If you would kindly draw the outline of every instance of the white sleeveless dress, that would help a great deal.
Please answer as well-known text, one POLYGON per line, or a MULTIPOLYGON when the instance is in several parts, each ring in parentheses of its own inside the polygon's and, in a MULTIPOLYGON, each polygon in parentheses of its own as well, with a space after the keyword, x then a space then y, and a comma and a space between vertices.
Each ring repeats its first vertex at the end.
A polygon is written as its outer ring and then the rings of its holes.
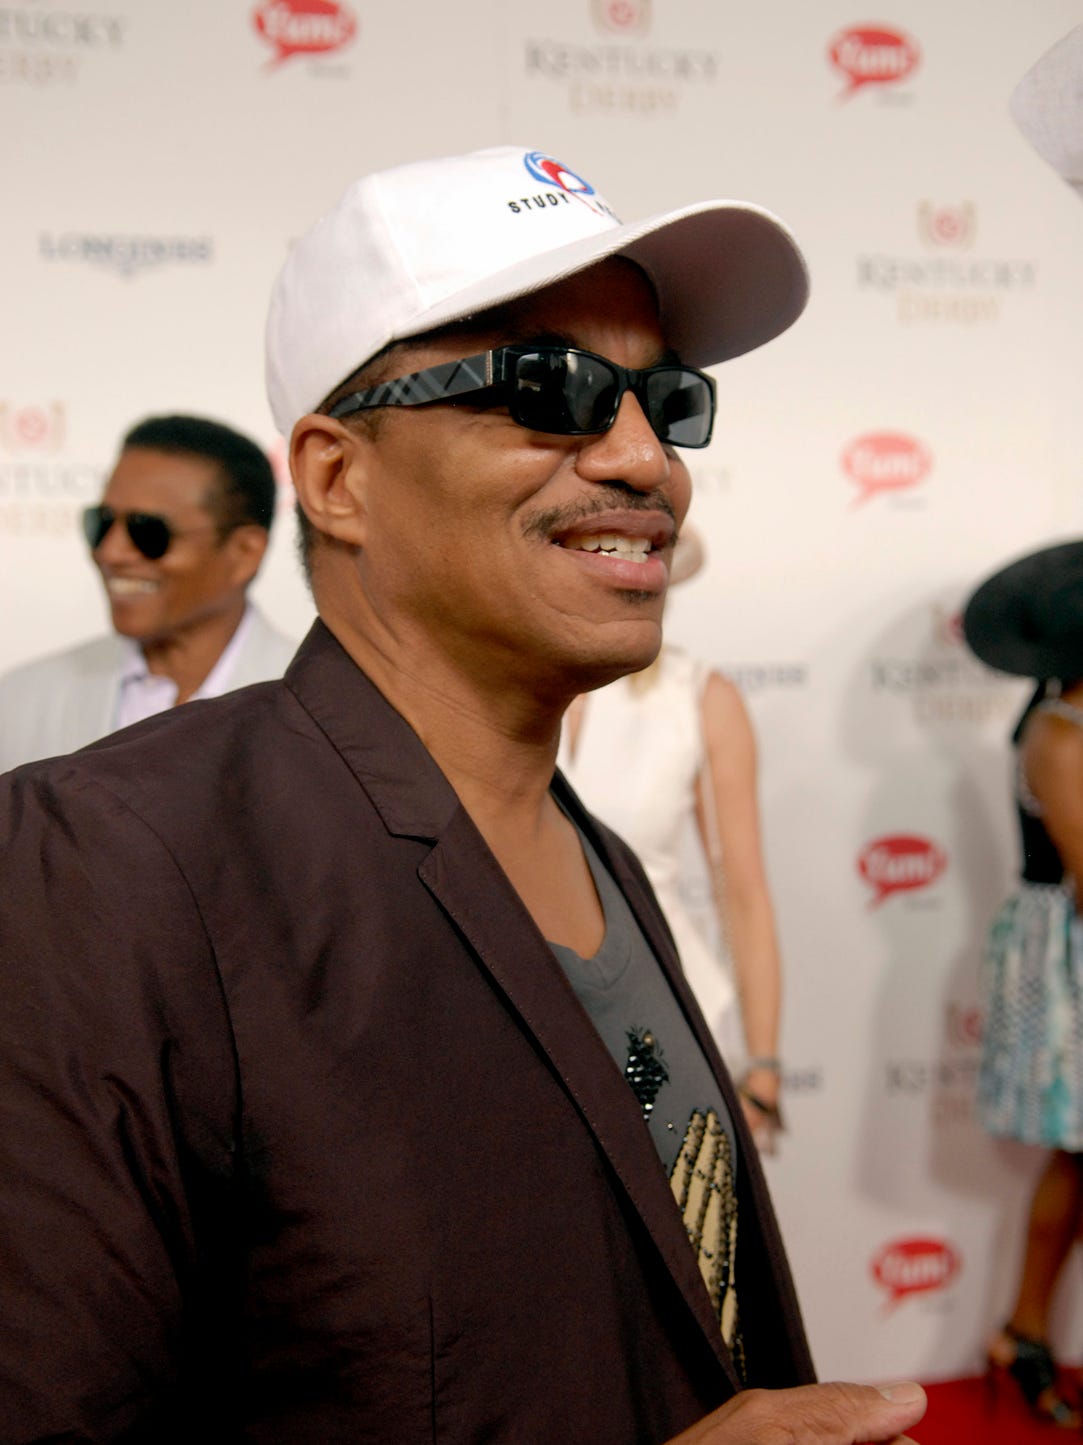
POLYGON ((686 976, 720 1046, 732 1064, 740 1036, 732 971, 712 909, 707 868, 695 821, 695 787, 705 757, 701 726, 701 700, 710 670, 678 649, 664 648, 650 684, 640 689, 624 678, 585 696, 573 757, 564 730, 557 763, 588 809, 621 836, 638 855, 670 925, 686 976))

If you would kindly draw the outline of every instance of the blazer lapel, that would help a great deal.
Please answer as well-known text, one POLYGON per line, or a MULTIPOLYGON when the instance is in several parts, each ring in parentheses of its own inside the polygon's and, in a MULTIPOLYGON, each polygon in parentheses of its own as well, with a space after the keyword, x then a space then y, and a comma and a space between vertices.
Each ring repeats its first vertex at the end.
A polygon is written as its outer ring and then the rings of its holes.
POLYGON ((460 809, 419 871, 422 880, 461 930, 489 974, 539 1044, 614 1171, 734 1388, 739 1385, 666 1176, 632 1091, 571 988, 553 954, 465 811, 460 809))

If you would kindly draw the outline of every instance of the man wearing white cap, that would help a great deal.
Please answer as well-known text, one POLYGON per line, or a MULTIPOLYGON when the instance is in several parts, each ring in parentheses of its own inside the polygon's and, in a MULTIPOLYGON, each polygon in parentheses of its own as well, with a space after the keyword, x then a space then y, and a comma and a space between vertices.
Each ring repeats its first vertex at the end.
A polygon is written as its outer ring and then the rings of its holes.
POLYGON ((16 772, 2 813, 18 915, 0 922, 0 1057, 11 1104, 0 1138, 0 1277, 13 1282, 0 1354, 0 1438, 127 1440, 613 1442, 737 1445, 791 1439, 834 1445, 893 1440, 922 1414, 921 1389, 816 1385, 777 1228, 733 1088, 680 971, 668 932, 634 856, 587 814, 553 768, 562 714, 574 695, 646 665, 657 651, 669 561, 691 490, 680 449, 709 442, 715 384, 698 369, 765 343, 798 317, 807 288, 795 243, 771 215, 743 203, 713 202, 624 227, 589 183, 544 153, 504 148, 369 176, 295 246, 274 289, 267 336, 269 398, 290 450, 319 619, 284 678, 122 733, 91 752, 16 772))

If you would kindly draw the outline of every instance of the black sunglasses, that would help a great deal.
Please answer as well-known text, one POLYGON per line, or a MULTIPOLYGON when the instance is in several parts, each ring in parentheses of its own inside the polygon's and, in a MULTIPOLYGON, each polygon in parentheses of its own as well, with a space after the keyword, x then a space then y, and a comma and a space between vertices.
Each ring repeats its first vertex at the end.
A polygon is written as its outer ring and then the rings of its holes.
POLYGON ((361 410, 387 406, 412 406, 452 399, 476 405, 506 405, 514 422, 538 432, 573 436, 599 434, 613 425, 624 392, 632 391, 655 433, 663 443, 700 449, 710 442, 715 410, 714 379, 695 369, 673 362, 634 371, 588 351, 555 345, 510 345, 436 366, 345 396, 328 411, 331 417, 340 418, 361 410))
POLYGON ((99 546, 115 522, 122 521, 132 543, 146 559, 156 560, 164 555, 175 538, 196 532, 219 529, 213 522, 204 527, 192 528, 182 531, 174 527, 161 515, 138 512, 118 513, 106 505, 87 506, 82 515, 83 531, 92 551, 99 546))

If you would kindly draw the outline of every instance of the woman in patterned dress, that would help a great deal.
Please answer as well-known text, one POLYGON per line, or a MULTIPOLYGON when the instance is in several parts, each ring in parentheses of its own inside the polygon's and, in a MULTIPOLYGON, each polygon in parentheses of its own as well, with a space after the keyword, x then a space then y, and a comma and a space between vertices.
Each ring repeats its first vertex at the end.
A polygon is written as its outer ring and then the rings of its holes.
POLYGON ((1021 881, 1000 909, 990 931, 984 967, 984 1026, 977 1109, 983 1125, 994 1135, 1046 1147, 1051 1151, 1031 1200, 1022 1270, 1012 1313, 986 1344, 990 1370, 1009 1373, 1035 1411, 1056 1426, 1078 1430, 1083 1422, 1080 1407, 1062 1390, 1047 1340, 1049 1313, 1061 1271, 1083 1223, 1083 855, 1083 542, 1051 547, 1018 560, 983 583, 967 605, 962 625, 971 648, 983 661, 1003 671, 1035 678, 1039 683, 1012 736, 1017 748, 1016 794, 1022 845, 1021 881))

